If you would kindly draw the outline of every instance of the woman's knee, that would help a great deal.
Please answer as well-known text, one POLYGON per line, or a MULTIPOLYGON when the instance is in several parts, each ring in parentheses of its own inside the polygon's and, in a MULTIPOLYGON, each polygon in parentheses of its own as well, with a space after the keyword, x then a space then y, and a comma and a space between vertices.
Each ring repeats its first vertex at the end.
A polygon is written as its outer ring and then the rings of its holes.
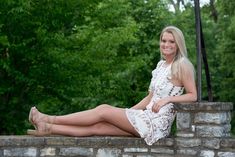
POLYGON ((102 104, 98 106, 94 109, 97 111, 102 111, 107 110, 111 108, 111 106, 107 104, 102 104))
POLYGON ((106 104, 102 104, 98 106, 95 108, 96 113, 99 115, 100 115, 101 118, 106 118, 104 117, 108 114, 106 113, 110 113, 113 107, 113 106, 106 104))

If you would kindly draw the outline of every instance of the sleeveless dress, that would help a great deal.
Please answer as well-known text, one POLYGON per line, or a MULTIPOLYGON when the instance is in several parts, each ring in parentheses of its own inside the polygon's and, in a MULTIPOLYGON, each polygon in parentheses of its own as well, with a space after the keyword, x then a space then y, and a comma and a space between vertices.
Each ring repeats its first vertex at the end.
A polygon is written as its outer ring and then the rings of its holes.
POLYGON ((173 105, 172 103, 169 103, 163 106, 157 113, 152 111, 152 106, 158 101, 162 98, 170 96, 177 96, 182 94, 184 89, 184 87, 175 86, 171 83, 169 79, 171 78, 171 65, 167 66, 164 65, 166 61, 163 60, 159 61, 156 68, 152 72, 152 77, 151 82, 149 87, 149 91, 153 92, 153 95, 151 99, 149 104, 147 105, 145 110, 131 109, 125 109, 127 117, 131 124, 145 141, 149 145, 151 145, 160 139, 165 137, 169 135, 171 128, 171 126, 174 120, 176 114, 174 110, 173 105))

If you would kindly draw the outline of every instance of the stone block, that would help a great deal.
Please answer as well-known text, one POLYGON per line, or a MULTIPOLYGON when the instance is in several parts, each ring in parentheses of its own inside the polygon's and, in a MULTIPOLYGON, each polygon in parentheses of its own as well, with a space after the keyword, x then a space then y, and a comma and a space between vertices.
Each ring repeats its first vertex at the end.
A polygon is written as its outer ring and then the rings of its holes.
POLYGON ((195 133, 191 132, 182 131, 178 132, 177 132, 176 136, 177 134, 177 137, 181 137, 190 138, 195 137, 195 133))
POLYGON ((50 137, 46 138, 46 144, 49 145, 54 145, 56 146, 61 145, 59 146, 63 145, 64 141, 63 143, 64 139, 65 138, 59 137, 50 137))
POLYGON ((151 152, 161 154, 174 154, 174 150, 173 149, 165 148, 153 148, 152 147, 151 152))
POLYGON ((173 156, 170 157, 198 157, 198 155, 186 155, 178 154, 180 155, 176 154, 173 156))
POLYGON ((133 157, 133 155, 125 154, 123 154, 122 157, 133 157))
POLYGON ((56 148, 48 147, 46 148, 44 148, 40 150, 40 156, 43 156, 41 157, 46 156, 55 156, 56 154, 56 148))
POLYGON ((176 118, 177 122, 176 120, 177 130, 181 131, 182 130, 188 130, 186 129, 190 130, 191 128, 191 120, 192 122, 191 118, 191 114, 190 113, 178 112, 176 118))
MULTIPOLYGON (((0 149, 0 157, 3 157, 3 149, 0 149)), ((0 148, 1 148, 1 147, 0 146, 0 148)))
POLYGON ((31 147, 29 148, 12 148, 4 149, 3 153, 4 157, 36 157, 37 155, 37 148, 33 148, 31 147))
POLYGON ((121 154, 121 150, 120 149, 112 148, 100 148, 102 149, 98 149, 98 151, 96 157, 119 157, 121 154))
MULTIPOLYGON (((174 144, 174 139, 172 138, 165 138, 161 139, 152 145, 153 146, 173 146, 174 144)), ((146 142, 145 145, 146 147, 146 142)))
POLYGON ((206 111, 231 111, 233 108, 233 103, 229 102, 200 102, 199 104, 198 102, 198 106, 197 110, 206 111))
POLYGON ((235 138, 225 138, 223 139, 222 139, 220 144, 221 148, 230 148, 235 150, 235 138))
POLYGON ((52 137, 48 137, 45 139, 45 143, 48 145, 62 145, 67 146, 76 145, 77 143, 77 138, 75 137, 68 137, 64 138, 63 136, 50 136, 52 137))
MULTIPOLYGON (((154 156, 146 154, 142 154, 140 155, 136 155, 136 157, 154 157, 154 156)), ((157 156, 160 157, 162 156, 157 156)), ((168 156, 163 156, 166 157, 168 156)))
POLYGON ((208 150, 202 150, 200 153, 199 157, 214 157, 215 155, 214 151, 208 150))
POLYGON ((178 147, 197 147, 201 145, 201 139, 197 138, 176 138, 176 143, 178 147))
POLYGON ((142 155, 137 155, 134 157, 176 157, 172 155, 162 154, 151 155, 147 154, 140 154, 142 155))
POLYGON ((179 156, 181 156, 186 155, 184 156, 192 155, 196 155, 197 154, 197 150, 192 149, 188 148, 181 148, 177 150, 177 155, 179 156))
POLYGON ((231 125, 229 124, 225 125, 219 125, 221 126, 215 125, 204 125, 196 126, 196 135, 199 137, 226 137, 230 136, 230 135, 229 131, 230 133, 231 125))
POLYGON ((93 154, 93 148, 87 148, 77 147, 73 147, 63 148, 63 147, 59 149, 59 155, 62 156, 70 157, 71 156, 80 156, 78 155, 83 156, 92 156, 93 154))
POLYGON ((203 138, 202 141, 202 146, 207 147, 205 148, 215 149, 219 149, 220 147, 220 143, 221 139, 217 138, 203 138))
POLYGON ((63 139, 63 145, 65 146, 69 146, 77 144, 77 138, 73 137, 68 137, 65 139, 63 139))
POLYGON ((124 152, 148 152, 148 148, 124 148, 124 152))
POLYGON ((184 111, 182 112, 188 112, 195 111, 198 105, 198 103, 196 102, 194 103, 175 103, 174 107, 176 111, 180 112, 184 111))
POLYGON ((218 152, 218 157, 235 157, 235 152, 218 152))
POLYGON ((198 112, 200 113, 196 113, 195 116, 194 122, 197 123, 206 123, 221 124, 229 124, 231 119, 231 114, 228 112, 222 112, 212 113, 198 112))

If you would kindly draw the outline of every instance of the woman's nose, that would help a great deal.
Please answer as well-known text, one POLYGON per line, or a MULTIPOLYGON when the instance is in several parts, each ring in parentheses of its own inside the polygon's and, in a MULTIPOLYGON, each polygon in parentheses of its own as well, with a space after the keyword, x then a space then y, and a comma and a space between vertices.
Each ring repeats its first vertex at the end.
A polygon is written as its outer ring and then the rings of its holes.
POLYGON ((169 42, 165 42, 165 46, 170 46, 170 43, 169 42))

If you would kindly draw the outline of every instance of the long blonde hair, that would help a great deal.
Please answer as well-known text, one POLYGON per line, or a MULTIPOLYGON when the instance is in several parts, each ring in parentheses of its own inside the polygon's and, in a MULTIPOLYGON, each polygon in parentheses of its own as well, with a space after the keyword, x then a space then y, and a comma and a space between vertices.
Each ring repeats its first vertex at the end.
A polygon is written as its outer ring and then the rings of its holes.
MULTIPOLYGON (((178 28, 174 26, 166 26, 162 31, 160 37, 160 43, 162 39, 162 37, 164 32, 171 33, 173 36, 175 40, 177 47, 177 51, 172 64, 171 69, 171 73, 173 78, 180 80, 182 80, 182 78, 184 75, 188 75, 185 73, 188 73, 188 70, 194 73, 194 68, 192 64, 189 60, 187 56, 187 51, 184 36, 181 30, 178 28)), ((161 58, 164 59, 164 58, 161 51, 161 58)))

